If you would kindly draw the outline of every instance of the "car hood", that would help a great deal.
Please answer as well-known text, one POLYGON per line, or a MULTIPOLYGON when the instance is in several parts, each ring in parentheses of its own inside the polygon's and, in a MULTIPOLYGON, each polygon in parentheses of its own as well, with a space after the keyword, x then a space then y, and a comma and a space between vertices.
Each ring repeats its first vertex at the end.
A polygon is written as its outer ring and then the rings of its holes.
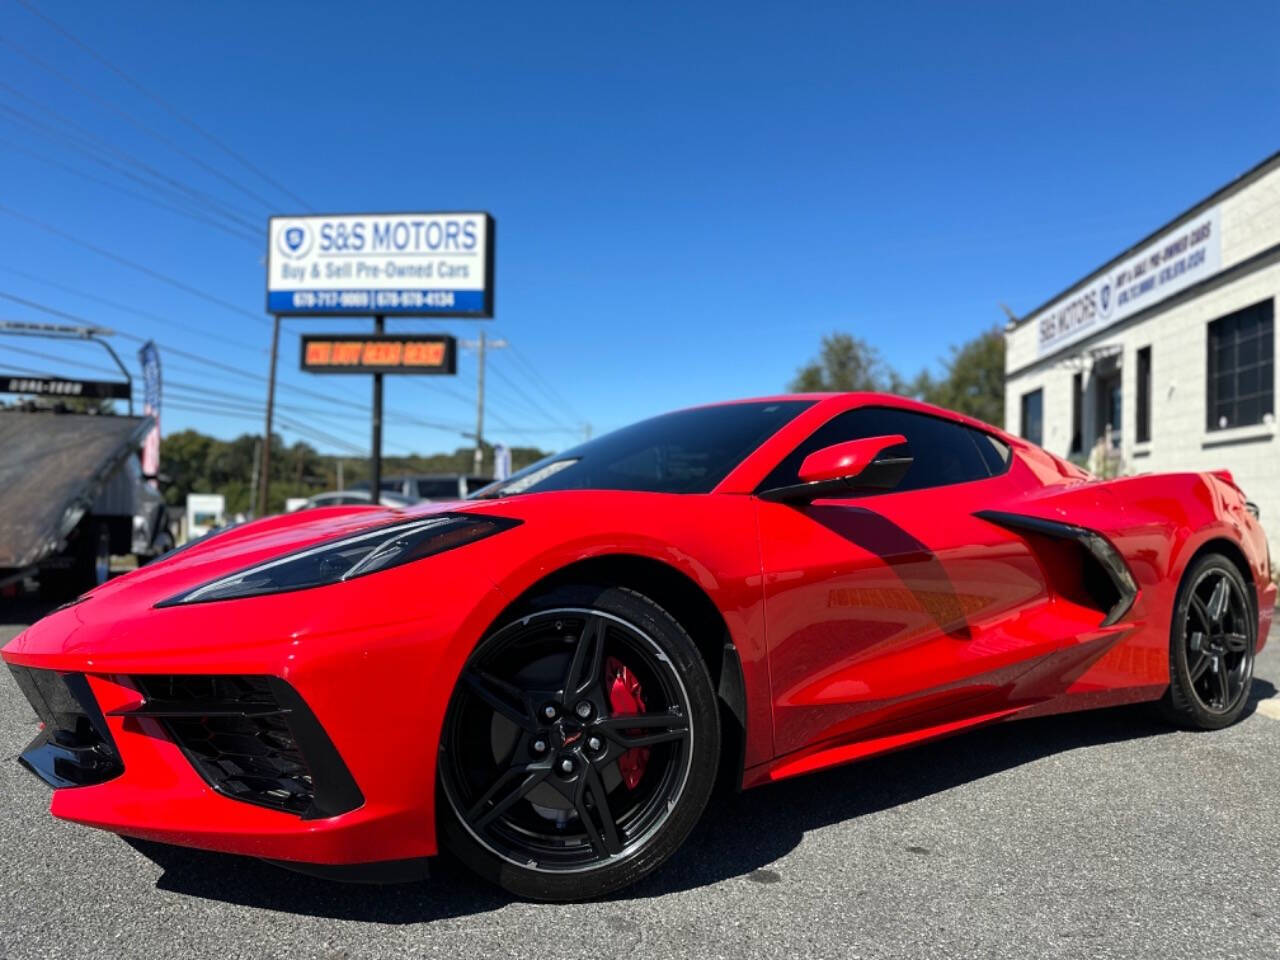
POLYGON ((191 542, 144 567, 110 581, 88 594, 91 599, 104 599, 125 591, 138 595, 147 595, 149 602, 154 602, 265 561, 323 542, 333 540, 368 529, 416 517, 459 511, 476 512, 471 504, 455 501, 415 504, 402 509, 383 506, 362 505, 321 508, 269 517, 223 529, 191 542))

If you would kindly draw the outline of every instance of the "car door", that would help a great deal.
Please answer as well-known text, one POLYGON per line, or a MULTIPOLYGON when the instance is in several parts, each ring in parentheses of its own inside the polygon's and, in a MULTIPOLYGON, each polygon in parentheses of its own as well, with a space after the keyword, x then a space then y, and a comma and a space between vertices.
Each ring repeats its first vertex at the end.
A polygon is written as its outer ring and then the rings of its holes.
POLYGON ((761 484, 759 490, 796 483, 802 458, 817 449, 849 440, 898 434, 905 436, 914 461, 894 491, 793 505, 757 498, 777 753, 784 754, 818 743, 875 738, 949 723, 998 711, 1007 703, 1014 679, 1041 650, 1043 642, 1017 633, 1018 612, 1045 596, 1045 580, 1023 539, 973 514, 1000 502, 1019 480, 1010 475, 1011 450, 995 437, 962 423, 895 406, 863 406, 837 415, 804 440, 761 484))

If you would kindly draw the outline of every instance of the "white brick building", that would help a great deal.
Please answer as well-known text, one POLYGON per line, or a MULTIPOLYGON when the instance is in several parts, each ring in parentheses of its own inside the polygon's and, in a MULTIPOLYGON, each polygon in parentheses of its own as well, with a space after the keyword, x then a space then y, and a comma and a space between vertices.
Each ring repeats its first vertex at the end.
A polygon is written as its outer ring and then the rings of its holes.
POLYGON ((1280 439, 1276 437, 1274 320, 1280 288, 1280 157, 1277 153, 1006 328, 1006 426, 1052 451, 1101 471, 1130 473, 1228 468, 1260 511, 1275 554, 1280 556, 1280 439))

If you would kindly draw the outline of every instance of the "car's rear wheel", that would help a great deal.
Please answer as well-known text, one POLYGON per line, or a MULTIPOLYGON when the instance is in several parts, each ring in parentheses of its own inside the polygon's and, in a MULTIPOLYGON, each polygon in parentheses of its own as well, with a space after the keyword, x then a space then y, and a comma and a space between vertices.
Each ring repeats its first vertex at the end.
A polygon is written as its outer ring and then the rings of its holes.
POLYGON ((713 787, 719 750, 719 717, 710 677, 694 643, 678 622, 647 597, 617 587, 570 587, 541 596, 483 640, 466 665, 449 706, 439 755, 441 829, 444 845, 470 867, 518 896, 544 900, 574 900, 601 896, 632 883, 654 870, 677 849, 697 822, 713 787))
POLYGON ((1231 560, 1219 554, 1206 554, 1189 568, 1180 586, 1171 627, 1170 668, 1170 687, 1162 704, 1167 717, 1175 723, 1193 729, 1219 729, 1237 721, 1247 705, 1253 674, 1257 635, 1257 620, 1244 578, 1231 560))

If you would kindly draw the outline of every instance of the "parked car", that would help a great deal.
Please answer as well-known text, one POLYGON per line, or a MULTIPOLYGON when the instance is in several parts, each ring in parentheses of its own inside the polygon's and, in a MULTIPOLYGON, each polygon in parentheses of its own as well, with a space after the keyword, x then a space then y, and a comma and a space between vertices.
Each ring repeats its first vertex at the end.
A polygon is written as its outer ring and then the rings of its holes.
MULTIPOLYGON (((348 505, 367 505, 372 501, 368 489, 348 489, 341 491, 333 491, 317 494, 307 499, 299 509, 348 505)), ((415 498, 409 498, 384 489, 378 501, 383 505, 398 508, 407 506, 416 501, 415 498)))
POLYGON ((381 489, 415 500, 432 501, 449 501, 463 499, 492 482, 492 478, 476 475, 452 474, 408 474, 382 477, 381 489))
POLYGON ((1214 731, 1238 721, 1249 707, 1255 655, 1265 643, 1277 597, 1265 535, 1227 470, 1098 479, 1022 438, 961 415, 893 395, 793 394, 682 410, 626 427, 535 463, 465 503, 419 504, 402 511, 350 508, 250 522, 110 583, 32 626, 1 651, 43 724, 20 760, 53 787, 54 816, 143 838, 255 856, 361 879, 407 879, 442 848, 515 895, 544 900, 596 899, 642 879, 679 848, 713 799, 715 781, 750 788, 999 722, 1146 701, 1182 728, 1214 731))

